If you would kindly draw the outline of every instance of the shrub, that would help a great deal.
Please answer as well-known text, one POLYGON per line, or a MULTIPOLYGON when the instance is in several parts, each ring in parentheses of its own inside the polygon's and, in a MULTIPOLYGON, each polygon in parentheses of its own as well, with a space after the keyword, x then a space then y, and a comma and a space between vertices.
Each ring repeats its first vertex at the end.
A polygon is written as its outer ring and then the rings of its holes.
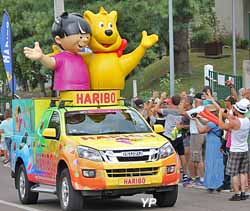
POLYGON ((249 41, 248 40, 244 40, 244 39, 240 41, 240 47, 243 49, 247 49, 249 45, 249 41))
MULTIPOLYGON (((238 32, 236 35, 236 46, 237 48, 246 49, 248 48, 249 42, 248 40, 242 39, 241 40, 240 35, 238 32)), ((222 35, 221 39, 224 45, 232 46, 233 42, 233 35, 230 33, 226 33, 222 35)))
POLYGON ((202 30, 202 29, 198 31, 194 31, 192 35, 191 42, 192 47, 204 47, 204 43, 207 42, 208 39, 209 41, 210 37, 210 32, 209 34, 207 30, 202 30))
MULTIPOLYGON (((168 93, 170 92, 170 74, 166 74, 168 75, 165 77, 161 77, 160 80, 160 91, 164 91, 168 93)), ((181 80, 182 80, 180 77, 179 79, 175 79, 175 89, 176 91, 174 92, 178 93, 180 90, 181 84, 181 80)))

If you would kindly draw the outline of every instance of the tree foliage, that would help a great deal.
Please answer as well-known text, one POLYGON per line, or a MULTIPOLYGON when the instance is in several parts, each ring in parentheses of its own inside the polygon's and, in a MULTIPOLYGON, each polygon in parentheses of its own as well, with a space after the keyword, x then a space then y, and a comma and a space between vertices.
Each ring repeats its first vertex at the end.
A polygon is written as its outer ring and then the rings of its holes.
POLYGON ((0 11, 7 10, 9 14, 11 20, 12 28, 13 44, 14 62, 14 69, 19 85, 22 85, 26 90, 27 86, 27 81, 32 79, 33 72, 39 72, 40 68, 40 65, 32 66, 32 62, 25 58, 23 53, 23 49, 26 45, 32 47, 35 41, 39 41, 45 52, 51 47, 48 47, 52 44, 52 40, 50 34, 51 25, 53 21, 53 1, 41 0, 37 1, 31 0, 9 0, 7 1, 2 1, 0 5, 0 11))
MULTIPOLYGON (((100 7, 104 6, 107 11, 118 10, 118 28, 122 37, 128 40, 128 46, 125 52, 126 54, 136 48, 139 44, 141 39, 141 33, 144 29, 150 34, 155 33, 159 35, 159 42, 153 48, 148 49, 147 53, 138 67, 139 70, 153 62, 163 55, 168 54, 168 0, 136 0, 138 1, 130 0, 77 0, 65 0, 65 10, 69 12, 75 12, 82 13, 87 10, 98 12, 100 7)), ((0 3, 0 11, 7 10, 11 18, 13 34, 14 54, 14 67, 18 82, 25 88, 27 85, 27 80, 33 81, 32 84, 36 84, 37 78, 44 74, 40 73, 41 65, 30 61, 24 57, 23 50, 24 46, 32 47, 35 41, 39 41, 41 46, 45 53, 51 52, 51 46, 53 42, 51 34, 51 28, 54 18, 54 8, 53 1, 43 0, 7 0, 0 3)), ((212 7, 214 2, 210 0, 180 0, 173 1, 174 11, 174 30, 179 34, 184 31, 189 29, 190 23, 196 14, 207 12, 212 7)), ((188 51, 187 45, 183 46, 179 46, 175 45, 175 49, 181 51, 188 51)), ((1 72, 0 77, 5 75, 1 72)), ((186 37, 183 41, 187 43, 186 37)), ((0 65, 1 71, 3 68, 0 63, 0 65)), ((42 70, 46 72, 47 70, 42 70)))

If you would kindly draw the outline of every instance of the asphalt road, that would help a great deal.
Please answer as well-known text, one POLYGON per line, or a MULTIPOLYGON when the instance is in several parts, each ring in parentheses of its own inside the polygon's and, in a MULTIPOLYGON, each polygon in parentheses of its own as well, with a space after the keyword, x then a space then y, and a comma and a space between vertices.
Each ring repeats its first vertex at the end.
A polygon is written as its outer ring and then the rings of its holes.
MULTIPOLYGON (((135 196, 123 197, 119 199, 109 200, 95 200, 89 201, 86 205, 85 210, 90 211, 116 211, 120 210, 125 211, 130 210, 137 211, 141 211, 147 209, 151 211, 158 211, 162 210, 175 211, 234 211, 250 211, 250 198, 246 201, 234 202, 229 202, 228 199, 233 193, 217 193, 209 194, 205 189, 189 188, 184 188, 181 186, 179 186, 179 195, 178 200, 175 206, 171 208, 159 208, 154 205, 152 205, 149 209, 148 202, 144 208, 142 200, 146 200, 153 197, 150 195, 139 194, 135 196)), ((61 210, 58 199, 54 195, 44 194, 40 194, 39 197, 38 203, 34 205, 24 205, 20 204, 17 193, 15 189, 13 180, 10 176, 10 169, 5 167, 0 162, 0 211, 57 211, 61 210)))

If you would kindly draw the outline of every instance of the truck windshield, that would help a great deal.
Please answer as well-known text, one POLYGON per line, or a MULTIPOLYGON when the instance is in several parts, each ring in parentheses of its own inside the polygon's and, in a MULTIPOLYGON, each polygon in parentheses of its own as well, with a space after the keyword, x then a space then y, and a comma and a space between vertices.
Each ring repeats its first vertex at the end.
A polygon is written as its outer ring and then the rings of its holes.
POLYGON ((67 135, 84 135, 115 134, 138 133, 151 133, 152 131, 151 129, 145 122, 138 114, 138 113, 131 109, 113 110, 108 110, 101 109, 97 110, 94 110, 66 112, 65 117, 66 131, 67 135))

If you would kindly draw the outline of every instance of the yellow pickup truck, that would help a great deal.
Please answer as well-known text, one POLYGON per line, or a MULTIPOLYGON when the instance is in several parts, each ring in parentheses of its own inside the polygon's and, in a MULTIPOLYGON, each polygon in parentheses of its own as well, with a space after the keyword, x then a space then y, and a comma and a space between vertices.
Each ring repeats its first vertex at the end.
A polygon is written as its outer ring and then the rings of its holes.
POLYGON ((43 192, 57 194, 62 210, 76 210, 82 208, 86 198, 90 197, 103 198, 111 198, 131 195, 139 193, 151 193, 156 199, 158 207, 174 206, 177 199, 180 174, 180 164, 179 159, 169 141, 157 133, 162 132, 162 126, 155 124, 154 131, 135 109, 125 106, 118 90, 108 91, 63 91, 58 99, 23 99, 13 100, 14 135, 11 150, 11 170, 21 203, 26 204, 37 203, 39 192, 43 192))

